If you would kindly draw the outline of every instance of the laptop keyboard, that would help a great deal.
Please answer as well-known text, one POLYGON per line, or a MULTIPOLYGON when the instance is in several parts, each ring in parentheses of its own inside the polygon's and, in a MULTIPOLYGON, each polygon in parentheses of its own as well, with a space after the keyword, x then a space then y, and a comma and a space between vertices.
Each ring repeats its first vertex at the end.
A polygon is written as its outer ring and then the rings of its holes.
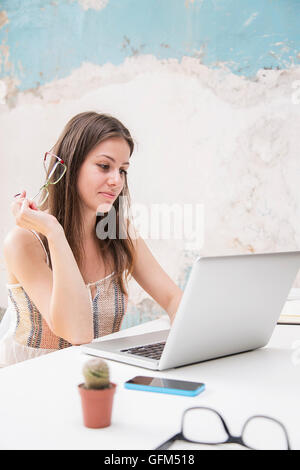
POLYGON ((155 343, 142 346, 134 347, 132 347, 128 349, 124 349, 119 352, 125 352, 131 354, 140 356, 149 357, 149 358, 159 360, 162 354, 165 344, 165 342, 158 342, 160 343, 155 343))

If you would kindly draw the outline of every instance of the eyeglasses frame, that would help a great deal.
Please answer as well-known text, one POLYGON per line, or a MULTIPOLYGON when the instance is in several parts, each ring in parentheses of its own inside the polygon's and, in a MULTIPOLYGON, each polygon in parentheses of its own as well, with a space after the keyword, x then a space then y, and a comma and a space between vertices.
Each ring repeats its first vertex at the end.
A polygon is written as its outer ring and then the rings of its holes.
POLYGON ((41 207, 44 204, 48 197, 49 193, 48 189, 46 188, 51 184, 57 184, 62 178, 66 172, 67 168, 67 167, 64 161, 59 157, 51 152, 46 152, 44 156, 43 163, 44 168, 47 173, 47 169, 45 163, 47 156, 55 157, 58 161, 54 164, 52 169, 51 169, 50 173, 47 178, 45 183, 44 184, 39 190, 37 194, 32 198, 32 200, 36 198, 41 192, 44 188, 47 192, 47 194, 45 198, 42 203, 37 207, 41 207), (53 175, 58 165, 58 164, 62 164, 64 166, 64 170, 62 174, 57 181, 53 182, 50 181, 51 176, 53 175))
POLYGON ((181 421, 181 431, 162 443, 161 445, 155 448, 155 450, 165 450, 169 449, 173 442, 177 440, 181 440, 187 442, 198 444, 207 445, 213 445, 230 444, 232 443, 241 445, 251 450, 257 450, 245 444, 242 436, 245 428, 249 421, 255 418, 265 418, 273 421, 280 425, 284 432, 286 440, 287 446, 287 450, 291 450, 290 443, 287 431, 285 427, 281 422, 274 418, 268 416, 262 415, 254 415, 249 417, 246 421, 243 426, 242 431, 240 436, 235 436, 231 434, 227 425, 221 414, 216 410, 212 408, 208 407, 190 407, 184 411, 181 421), (211 442, 206 442, 194 441, 186 438, 183 433, 183 425, 185 416, 187 412, 194 409, 203 409, 212 411, 218 415, 229 438, 226 441, 213 443, 211 442))

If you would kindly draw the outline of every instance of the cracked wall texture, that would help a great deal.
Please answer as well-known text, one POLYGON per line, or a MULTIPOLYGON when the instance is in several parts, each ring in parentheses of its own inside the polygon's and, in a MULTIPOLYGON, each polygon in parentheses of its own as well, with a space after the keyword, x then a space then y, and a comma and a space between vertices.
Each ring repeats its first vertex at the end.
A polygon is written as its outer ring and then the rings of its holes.
POLYGON ((15 81, 18 90, 26 90, 67 76, 84 62, 102 65, 109 63, 120 65, 128 55, 151 54, 160 59, 176 58, 180 60, 185 56, 200 58, 202 63, 210 67, 226 66, 236 74, 252 77, 262 68, 286 68, 293 64, 299 64, 299 49, 300 41, 298 23, 300 4, 298 0, 112 0, 29 0, 23 3, 16 0, 2 0, 0 4, 0 45, 8 47, 9 59, 1 58, 0 79, 9 77, 15 81))

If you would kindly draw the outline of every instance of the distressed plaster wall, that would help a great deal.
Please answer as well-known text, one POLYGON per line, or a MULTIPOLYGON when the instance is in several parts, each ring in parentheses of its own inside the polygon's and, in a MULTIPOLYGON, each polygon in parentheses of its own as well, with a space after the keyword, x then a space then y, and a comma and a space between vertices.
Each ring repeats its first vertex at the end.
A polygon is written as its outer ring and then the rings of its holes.
MULTIPOLYGON (((200 253, 206 254, 246 253, 295 250, 300 247, 299 212, 299 107, 293 86, 300 78, 299 62, 300 36, 297 26, 300 4, 294 0, 214 0, 90 0, 34 1, 20 2, 3 0, 0 4, 0 81, 6 90, 0 105, 1 242, 14 222, 9 207, 12 195, 24 188, 33 193, 43 176, 40 156, 52 146, 66 121, 77 112, 91 109, 116 115, 129 127, 137 143, 129 176, 129 183, 133 201, 147 204, 156 203, 203 203, 205 207, 205 243, 200 253)), ((174 280, 184 288, 193 259, 199 252, 188 251, 183 240, 146 240, 155 256, 174 280)), ((162 310, 132 281, 129 311, 124 327, 154 317, 162 310)), ((0 305, 6 306, 5 273, 1 251, 0 305)))
POLYGON ((259 69, 266 67, 288 67, 293 63, 299 63, 299 33, 298 22, 300 7, 299 0, 109 0, 29 0, 22 2, 15 0, 1 0, 0 39, 2 50, 2 64, 1 75, 15 80, 19 90, 24 90, 42 85, 56 78, 64 78, 86 61, 100 65, 107 63, 120 65, 128 55, 152 54, 159 59, 175 58, 180 60, 185 56, 199 58, 204 65, 213 67, 226 64, 233 72, 249 77, 254 76, 259 69))

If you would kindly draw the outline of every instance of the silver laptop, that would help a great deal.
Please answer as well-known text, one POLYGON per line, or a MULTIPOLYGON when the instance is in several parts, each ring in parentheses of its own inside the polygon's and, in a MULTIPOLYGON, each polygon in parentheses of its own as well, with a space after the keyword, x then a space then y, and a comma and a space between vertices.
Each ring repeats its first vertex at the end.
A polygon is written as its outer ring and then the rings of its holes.
POLYGON ((262 347, 268 343, 300 267, 300 251, 287 252, 207 257, 198 257, 194 263, 171 329, 116 339, 103 340, 80 346, 83 352, 92 355, 123 362, 149 369, 162 370, 247 351, 262 347))

